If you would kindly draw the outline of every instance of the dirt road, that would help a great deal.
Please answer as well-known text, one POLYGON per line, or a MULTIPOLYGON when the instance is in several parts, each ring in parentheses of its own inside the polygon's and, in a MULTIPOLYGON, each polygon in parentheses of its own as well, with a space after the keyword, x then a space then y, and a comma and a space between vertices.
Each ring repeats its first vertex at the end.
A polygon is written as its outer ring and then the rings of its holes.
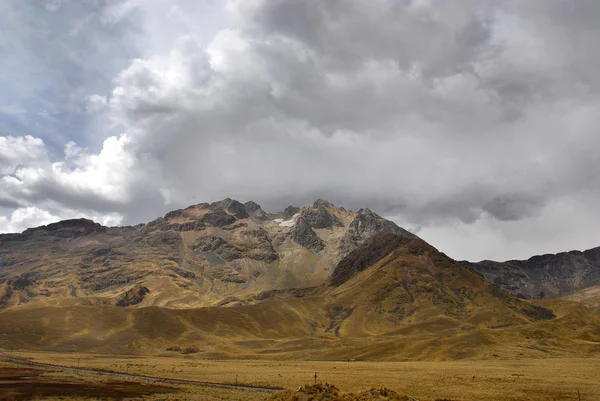
POLYGON ((218 383, 178 379, 157 377, 142 375, 116 372, 60 365, 37 362, 27 359, 6 355, 4 361, 11 362, 16 364, 43 368, 50 370, 56 370, 72 372, 81 374, 100 375, 126 379, 132 379, 145 381, 153 383, 179 384, 186 385, 194 385, 206 387, 212 387, 246 391, 269 392, 276 392, 284 389, 280 387, 266 387, 247 385, 239 385, 223 383, 218 383))

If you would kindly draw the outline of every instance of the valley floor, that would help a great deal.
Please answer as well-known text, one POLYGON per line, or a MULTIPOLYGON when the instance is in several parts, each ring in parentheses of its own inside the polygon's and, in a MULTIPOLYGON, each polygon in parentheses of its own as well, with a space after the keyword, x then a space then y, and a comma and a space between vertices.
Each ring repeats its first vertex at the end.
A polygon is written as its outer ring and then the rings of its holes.
MULTIPOLYGON (((374 387, 387 387, 422 401, 439 399, 463 400, 578 400, 578 390, 583 401, 600 400, 600 358, 561 358, 506 360, 470 360, 439 362, 295 361, 243 360, 203 360, 192 355, 173 357, 147 357, 108 355, 17 351, 10 354, 35 361, 68 366, 95 369, 103 369, 125 373, 222 383, 235 383, 237 377, 239 385, 276 386, 294 389, 304 384, 314 382, 315 372, 319 382, 334 384, 343 391, 359 391, 374 387)), ((267 395, 263 393, 245 392, 235 390, 184 386, 184 399, 213 400, 263 400, 267 395)), ((181 399, 182 394, 161 394, 162 399, 181 399)))

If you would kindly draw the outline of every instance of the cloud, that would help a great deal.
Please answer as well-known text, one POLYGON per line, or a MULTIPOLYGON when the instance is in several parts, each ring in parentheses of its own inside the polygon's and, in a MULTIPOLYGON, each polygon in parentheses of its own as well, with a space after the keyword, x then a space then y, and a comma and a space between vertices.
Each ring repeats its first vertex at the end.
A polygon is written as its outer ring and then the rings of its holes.
POLYGON ((32 136, 14 137, 0 137, 0 175, 5 176, 14 174, 19 167, 23 165, 35 165, 39 163, 40 159, 45 159, 46 157, 43 141, 38 138, 33 138, 32 136))
POLYGON ((111 226, 119 225, 122 221, 122 217, 116 214, 97 215, 95 214, 85 214, 75 211, 64 211, 60 214, 54 215, 47 211, 34 206, 30 207, 14 209, 10 216, 0 216, 0 233, 9 233, 22 232, 28 228, 42 225, 46 225, 55 222, 66 219, 77 218, 86 218, 91 219, 104 225, 111 226))
POLYGON ((467 257, 472 261, 489 260, 526 259, 536 254, 553 253, 575 249, 585 249, 584 243, 589 247, 597 246, 596 238, 590 238, 590 234, 595 232, 596 220, 589 217, 595 215, 596 201, 598 194, 597 190, 590 193, 581 193, 571 196, 555 198, 542 207, 537 209, 535 214, 518 219, 500 220, 485 212, 474 223, 465 223, 458 221, 448 225, 428 226, 419 231, 418 235, 446 253, 459 259, 467 257))
MULTIPOLYGON (((291 203, 305 204, 320 196, 354 209, 365 205, 397 220, 402 225, 419 228, 419 234, 457 258, 510 256, 594 245, 600 229, 568 218, 567 208, 598 201, 598 193, 589 189, 600 187, 597 127, 600 121, 600 102, 597 51, 600 9, 594 1, 582 1, 576 8, 558 0, 506 1, 346 1, 240 0, 227 2, 225 9, 185 1, 168 7, 160 2, 125 1, 93 11, 94 25, 71 27, 112 36, 119 61, 102 74, 104 85, 88 85, 94 66, 87 62, 80 64, 82 85, 76 90, 84 112, 81 137, 69 137, 59 157, 46 140, 20 138, 28 151, 0 158, 3 173, 0 203, 16 208, 83 210, 100 215, 117 213, 127 225, 149 220, 169 209, 226 197, 256 200, 272 211, 291 203)), ((577 208, 584 221, 595 221, 600 217, 594 208, 577 208)), ((105 35, 95 45, 108 50, 105 35)), ((56 17, 71 4, 65 3, 52 14, 56 17)), ((14 134, 10 147, 18 148, 14 134)))
MULTIPOLYGON (((118 137, 110 137, 106 139, 101 152, 97 154, 89 153, 72 142, 66 143, 63 160, 51 161, 42 140, 28 136, 23 138, 0 137, 0 173, 0 206, 16 209, 9 218, 5 216, 3 222, 9 227, 20 227, 37 219, 40 224, 61 218, 72 218, 76 216, 92 216, 98 220, 112 223, 121 222, 126 211, 135 201, 144 201, 145 196, 155 190, 150 184, 149 177, 138 179, 135 170, 138 165, 137 156, 128 149, 129 140, 126 134, 118 137), (138 190, 136 184, 145 187, 138 190)), ((6 232, 8 228, 2 227, 0 231, 6 232)), ((154 197, 160 196, 158 191, 154 197)))
POLYGON ((100 133, 94 130, 96 122, 89 116, 83 115, 86 96, 110 88, 115 74, 127 65, 132 56, 137 53, 136 34, 139 30, 139 19, 134 15, 107 23, 104 17, 113 2, 99 1, 64 1, 60 0, 32 2, 16 0, 3 1, 0 11, 0 48, 3 56, 0 62, 0 110, 6 106, 22 112, 18 115, 0 114, 0 134, 16 136, 29 135, 42 138, 51 152, 59 152, 64 144, 77 135, 77 141, 87 146, 99 144, 114 132, 100 133), (55 118, 46 118, 41 112, 55 118))

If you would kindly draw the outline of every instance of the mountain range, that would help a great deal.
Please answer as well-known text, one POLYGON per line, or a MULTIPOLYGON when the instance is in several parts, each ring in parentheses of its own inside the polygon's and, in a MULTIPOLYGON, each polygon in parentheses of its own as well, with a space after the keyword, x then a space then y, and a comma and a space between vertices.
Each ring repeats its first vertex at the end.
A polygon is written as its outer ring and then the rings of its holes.
MULTIPOLYGON (((595 288, 598 283, 597 253, 589 251, 529 259, 535 262, 456 262, 408 231, 366 209, 350 211, 320 199, 306 207, 290 206, 278 213, 266 213, 257 203, 226 199, 218 202, 200 204, 171 212, 147 224, 130 227, 104 227, 87 219, 68 220, 14 234, 0 235, 0 347, 9 348, 161 354, 194 350, 206 357, 333 359, 441 359, 567 355, 594 355, 600 352, 600 315, 576 302, 556 298, 595 288)), ((593 303, 593 296, 581 298, 593 303)))
POLYGON ((230 198, 209 204, 204 203, 173 211, 149 223, 131 227, 108 228, 88 220, 69 220, 27 230, 20 234, 0 235, 0 306, 6 307, 39 301, 56 305, 79 303, 84 304, 108 304, 186 308, 215 305, 259 291, 321 284, 331 274, 332 268, 346 255, 376 232, 391 233, 410 238, 414 235, 365 208, 354 212, 339 208, 326 201, 318 200, 311 206, 301 208, 292 206, 279 213, 267 214, 254 202, 241 203, 230 198))
POLYGON ((489 281, 509 291, 520 298, 529 299, 563 298, 576 300, 600 311, 600 247, 582 251, 574 251, 534 256, 527 260, 512 260, 504 262, 497 262, 488 260, 475 263, 465 261, 461 262, 467 267, 477 272, 489 281))

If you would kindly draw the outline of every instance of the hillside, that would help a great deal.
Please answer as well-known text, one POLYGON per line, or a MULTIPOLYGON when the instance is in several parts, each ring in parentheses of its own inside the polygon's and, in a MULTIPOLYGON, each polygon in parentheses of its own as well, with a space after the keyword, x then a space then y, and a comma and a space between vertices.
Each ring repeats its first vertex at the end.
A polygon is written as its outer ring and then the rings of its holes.
POLYGON ((594 310, 598 313, 600 313, 600 284, 593 286, 584 288, 562 298, 569 300, 575 301, 580 303, 594 310))
POLYGON ((381 233, 370 238, 344 257, 336 266, 330 278, 320 285, 306 288, 256 292, 220 306, 188 309, 142 308, 121 308, 111 305, 65 305, 50 307, 34 303, 8 308, 0 312, 0 347, 113 353, 178 354, 190 347, 196 347, 199 356, 209 358, 359 359, 379 360, 546 357, 551 356, 587 356, 600 354, 600 317, 579 304, 562 301, 547 301, 541 305, 522 300, 495 286, 418 238, 381 233))
POLYGON ((586 299, 591 306, 600 307, 600 302, 595 301, 594 293, 591 287, 600 285, 600 247, 587 250, 583 252, 575 251, 535 256, 527 260, 511 260, 506 262, 484 261, 474 263, 463 261, 464 265, 480 274, 488 280, 521 298, 528 299, 558 298, 565 297, 575 299, 586 299), (590 291, 582 291, 590 287, 590 291), (584 295, 591 292, 590 296, 584 295))
POLYGON ((226 302, 263 290, 318 285, 330 276, 331 270, 339 260, 375 233, 386 232, 414 238, 410 233, 366 209, 353 212, 321 200, 302 208, 291 206, 278 213, 268 214, 255 202, 241 203, 230 198, 209 204, 204 203, 173 211, 149 223, 131 227, 108 228, 88 220, 70 220, 30 229, 20 234, 0 235, 0 309, 30 303, 53 306, 86 305, 107 305, 143 307, 194 308, 226 302))

